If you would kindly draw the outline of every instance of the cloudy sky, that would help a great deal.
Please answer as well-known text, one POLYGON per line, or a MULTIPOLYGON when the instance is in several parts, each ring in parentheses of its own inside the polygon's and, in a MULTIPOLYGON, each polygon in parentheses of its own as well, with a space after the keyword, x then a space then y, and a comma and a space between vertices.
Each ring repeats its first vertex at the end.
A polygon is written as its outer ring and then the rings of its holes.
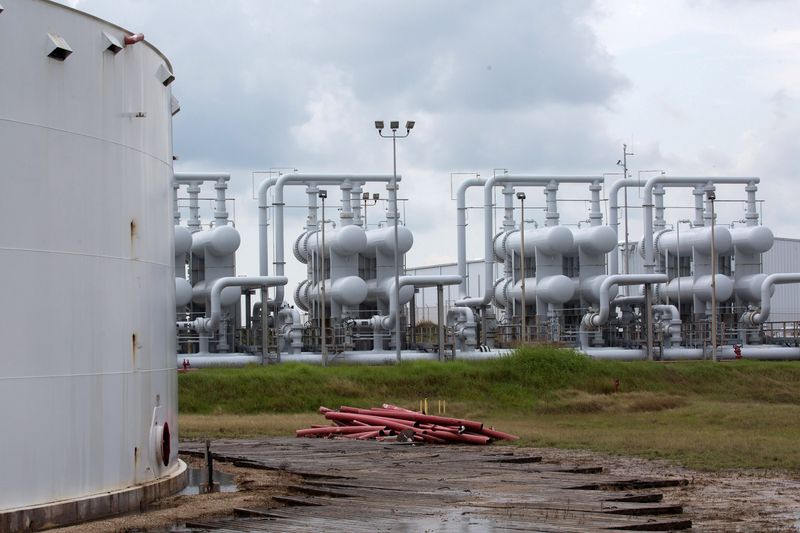
MULTIPOLYGON (((372 125, 375 119, 417 120, 413 134, 398 144, 398 171, 404 176, 400 195, 407 198, 407 224, 416 234, 409 265, 455 260, 455 207, 450 186, 469 172, 487 176, 501 168, 516 173, 616 173, 624 142, 635 155, 629 159, 632 177, 663 171, 673 175, 760 175, 760 195, 765 201, 765 222, 780 236, 800 238, 793 199, 800 196, 797 174, 800 163, 800 3, 796 1, 678 0, 657 2, 589 1, 347 1, 73 0, 66 3, 141 33, 171 59, 177 79, 172 88, 183 108, 173 122, 178 171, 231 171, 237 224, 243 235, 239 273, 257 274, 256 203, 252 198, 252 172, 287 167, 306 172, 390 173, 392 143, 379 139, 372 125)), ((472 209, 468 256, 481 257, 480 213, 472 209)), ((587 217, 587 204, 572 201, 563 206, 562 223, 574 223, 587 217)), ((722 223, 743 218, 743 205, 734 202, 719 211, 722 223)), ((291 244, 305 214, 296 208, 287 222, 287 244, 291 244)), ((541 192, 533 190, 528 195, 532 218, 542 221, 541 192)), ((691 205, 691 194, 680 190, 667 194, 667 205, 691 205)), ((641 235, 638 210, 631 210, 631 236, 641 235)), ((564 198, 585 198, 583 189, 563 187, 564 198)), ((720 188, 718 198, 741 198, 739 189, 720 188)), ((290 259, 287 270, 294 278, 305 271, 290 259)), ((480 205, 480 193, 472 190, 467 203, 480 205)), ((303 196, 296 190, 288 202, 302 202, 303 196)), ((639 191, 631 190, 631 205, 639 202, 639 191)), ((372 208, 370 220, 377 222, 379 208, 372 208)))

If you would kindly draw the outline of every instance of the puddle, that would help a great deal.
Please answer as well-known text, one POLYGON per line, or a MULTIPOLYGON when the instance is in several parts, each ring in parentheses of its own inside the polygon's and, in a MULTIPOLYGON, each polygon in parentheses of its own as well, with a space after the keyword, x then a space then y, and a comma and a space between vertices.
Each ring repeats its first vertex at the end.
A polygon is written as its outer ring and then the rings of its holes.
MULTIPOLYGON (((206 483, 207 477, 205 468, 190 468, 188 472, 188 484, 185 489, 180 492, 179 495, 195 495, 199 494, 199 489, 200 485, 206 483)), ((235 483, 234 475, 227 473, 214 470, 213 477, 215 482, 220 484, 220 492, 235 492, 239 490, 235 483)))

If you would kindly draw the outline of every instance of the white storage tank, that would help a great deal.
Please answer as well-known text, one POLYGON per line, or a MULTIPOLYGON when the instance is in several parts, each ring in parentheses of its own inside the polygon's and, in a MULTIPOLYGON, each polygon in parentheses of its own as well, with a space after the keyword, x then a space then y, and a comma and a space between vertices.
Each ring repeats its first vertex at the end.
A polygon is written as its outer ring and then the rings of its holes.
POLYGON ((3 427, 0 463, 0 531, 33 528, 139 508, 139 503, 182 487, 186 466, 177 459, 177 386, 174 353, 175 288, 171 194, 172 165, 171 112, 176 105, 171 96, 172 67, 156 48, 124 29, 68 7, 45 0, 2 0, 0 19, 0 243, 0 300, 3 309, 0 324, 0 423, 3 427))

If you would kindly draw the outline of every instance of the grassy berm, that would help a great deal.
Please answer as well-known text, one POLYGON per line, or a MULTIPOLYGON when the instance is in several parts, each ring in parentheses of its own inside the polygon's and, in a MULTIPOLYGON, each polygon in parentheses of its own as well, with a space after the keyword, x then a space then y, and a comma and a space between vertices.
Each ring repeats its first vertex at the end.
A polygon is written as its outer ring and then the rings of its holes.
POLYGON ((722 363, 702 362, 659 363, 594 361, 576 353, 548 346, 519 349, 514 356, 478 362, 419 362, 380 367, 350 366, 318 367, 297 364, 233 369, 210 369, 179 375, 181 437, 241 437, 293 435, 294 429, 325 421, 316 411, 320 405, 336 408, 341 405, 374 406, 385 402, 416 408, 421 398, 428 398, 430 412, 436 414, 437 400, 447 400, 447 416, 471 418, 521 436, 522 445, 575 448, 664 459, 696 469, 752 468, 800 472, 800 363, 739 361, 722 363), (619 379, 619 392, 614 392, 614 380, 619 379))

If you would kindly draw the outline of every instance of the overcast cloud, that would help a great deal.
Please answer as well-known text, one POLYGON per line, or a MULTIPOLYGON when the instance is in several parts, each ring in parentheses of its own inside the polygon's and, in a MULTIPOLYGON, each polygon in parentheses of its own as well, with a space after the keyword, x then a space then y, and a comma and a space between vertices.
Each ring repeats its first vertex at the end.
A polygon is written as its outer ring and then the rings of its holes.
MULTIPOLYGON (((731 3, 706 0, 677 2, 423 1, 328 1, 74 0, 69 4, 143 34, 170 58, 177 78, 172 87, 183 108, 174 121, 174 143, 178 170, 220 170, 233 172, 237 225, 244 235, 239 260, 240 273, 256 273, 256 204, 251 198, 251 171, 290 166, 305 171, 384 173, 391 172, 391 144, 378 138, 371 124, 376 119, 416 119, 418 128, 398 147, 398 170, 404 177, 400 195, 414 199, 406 205, 408 224, 417 236, 409 264, 455 260, 455 205, 450 199, 451 172, 478 172, 485 177, 498 167, 526 173, 614 173, 623 141, 637 154, 631 158, 632 171, 663 170, 673 174, 733 174, 762 176, 761 197, 770 202, 766 220, 780 236, 800 237, 786 191, 800 192, 795 175, 800 162, 800 3, 788 1, 731 3)), ((565 204, 561 222, 574 223, 587 217, 584 203, 565 204)), ((303 210, 291 210, 287 245, 302 224, 303 210)), ((741 217, 741 206, 735 205, 719 216, 725 222, 741 217)), ((478 240, 469 242, 469 256, 480 257, 482 246, 478 240)), ((305 270, 290 262, 287 270, 296 280, 305 270)), ((637 214, 632 214, 631 235, 640 235, 637 214)), ((666 201, 683 205, 691 202, 678 194, 666 201)), ((583 191, 566 187, 563 195, 575 197, 583 191)), ((300 191, 293 191, 289 203, 303 201, 300 191)), ((469 195, 471 205, 480 204, 477 190, 469 195)), ((472 211, 476 236, 481 218, 472 211)), ((371 210, 371 221, 377 221, 380 206, 371 210)), ((541 220, 541 210, 530 215, 541 220)))

